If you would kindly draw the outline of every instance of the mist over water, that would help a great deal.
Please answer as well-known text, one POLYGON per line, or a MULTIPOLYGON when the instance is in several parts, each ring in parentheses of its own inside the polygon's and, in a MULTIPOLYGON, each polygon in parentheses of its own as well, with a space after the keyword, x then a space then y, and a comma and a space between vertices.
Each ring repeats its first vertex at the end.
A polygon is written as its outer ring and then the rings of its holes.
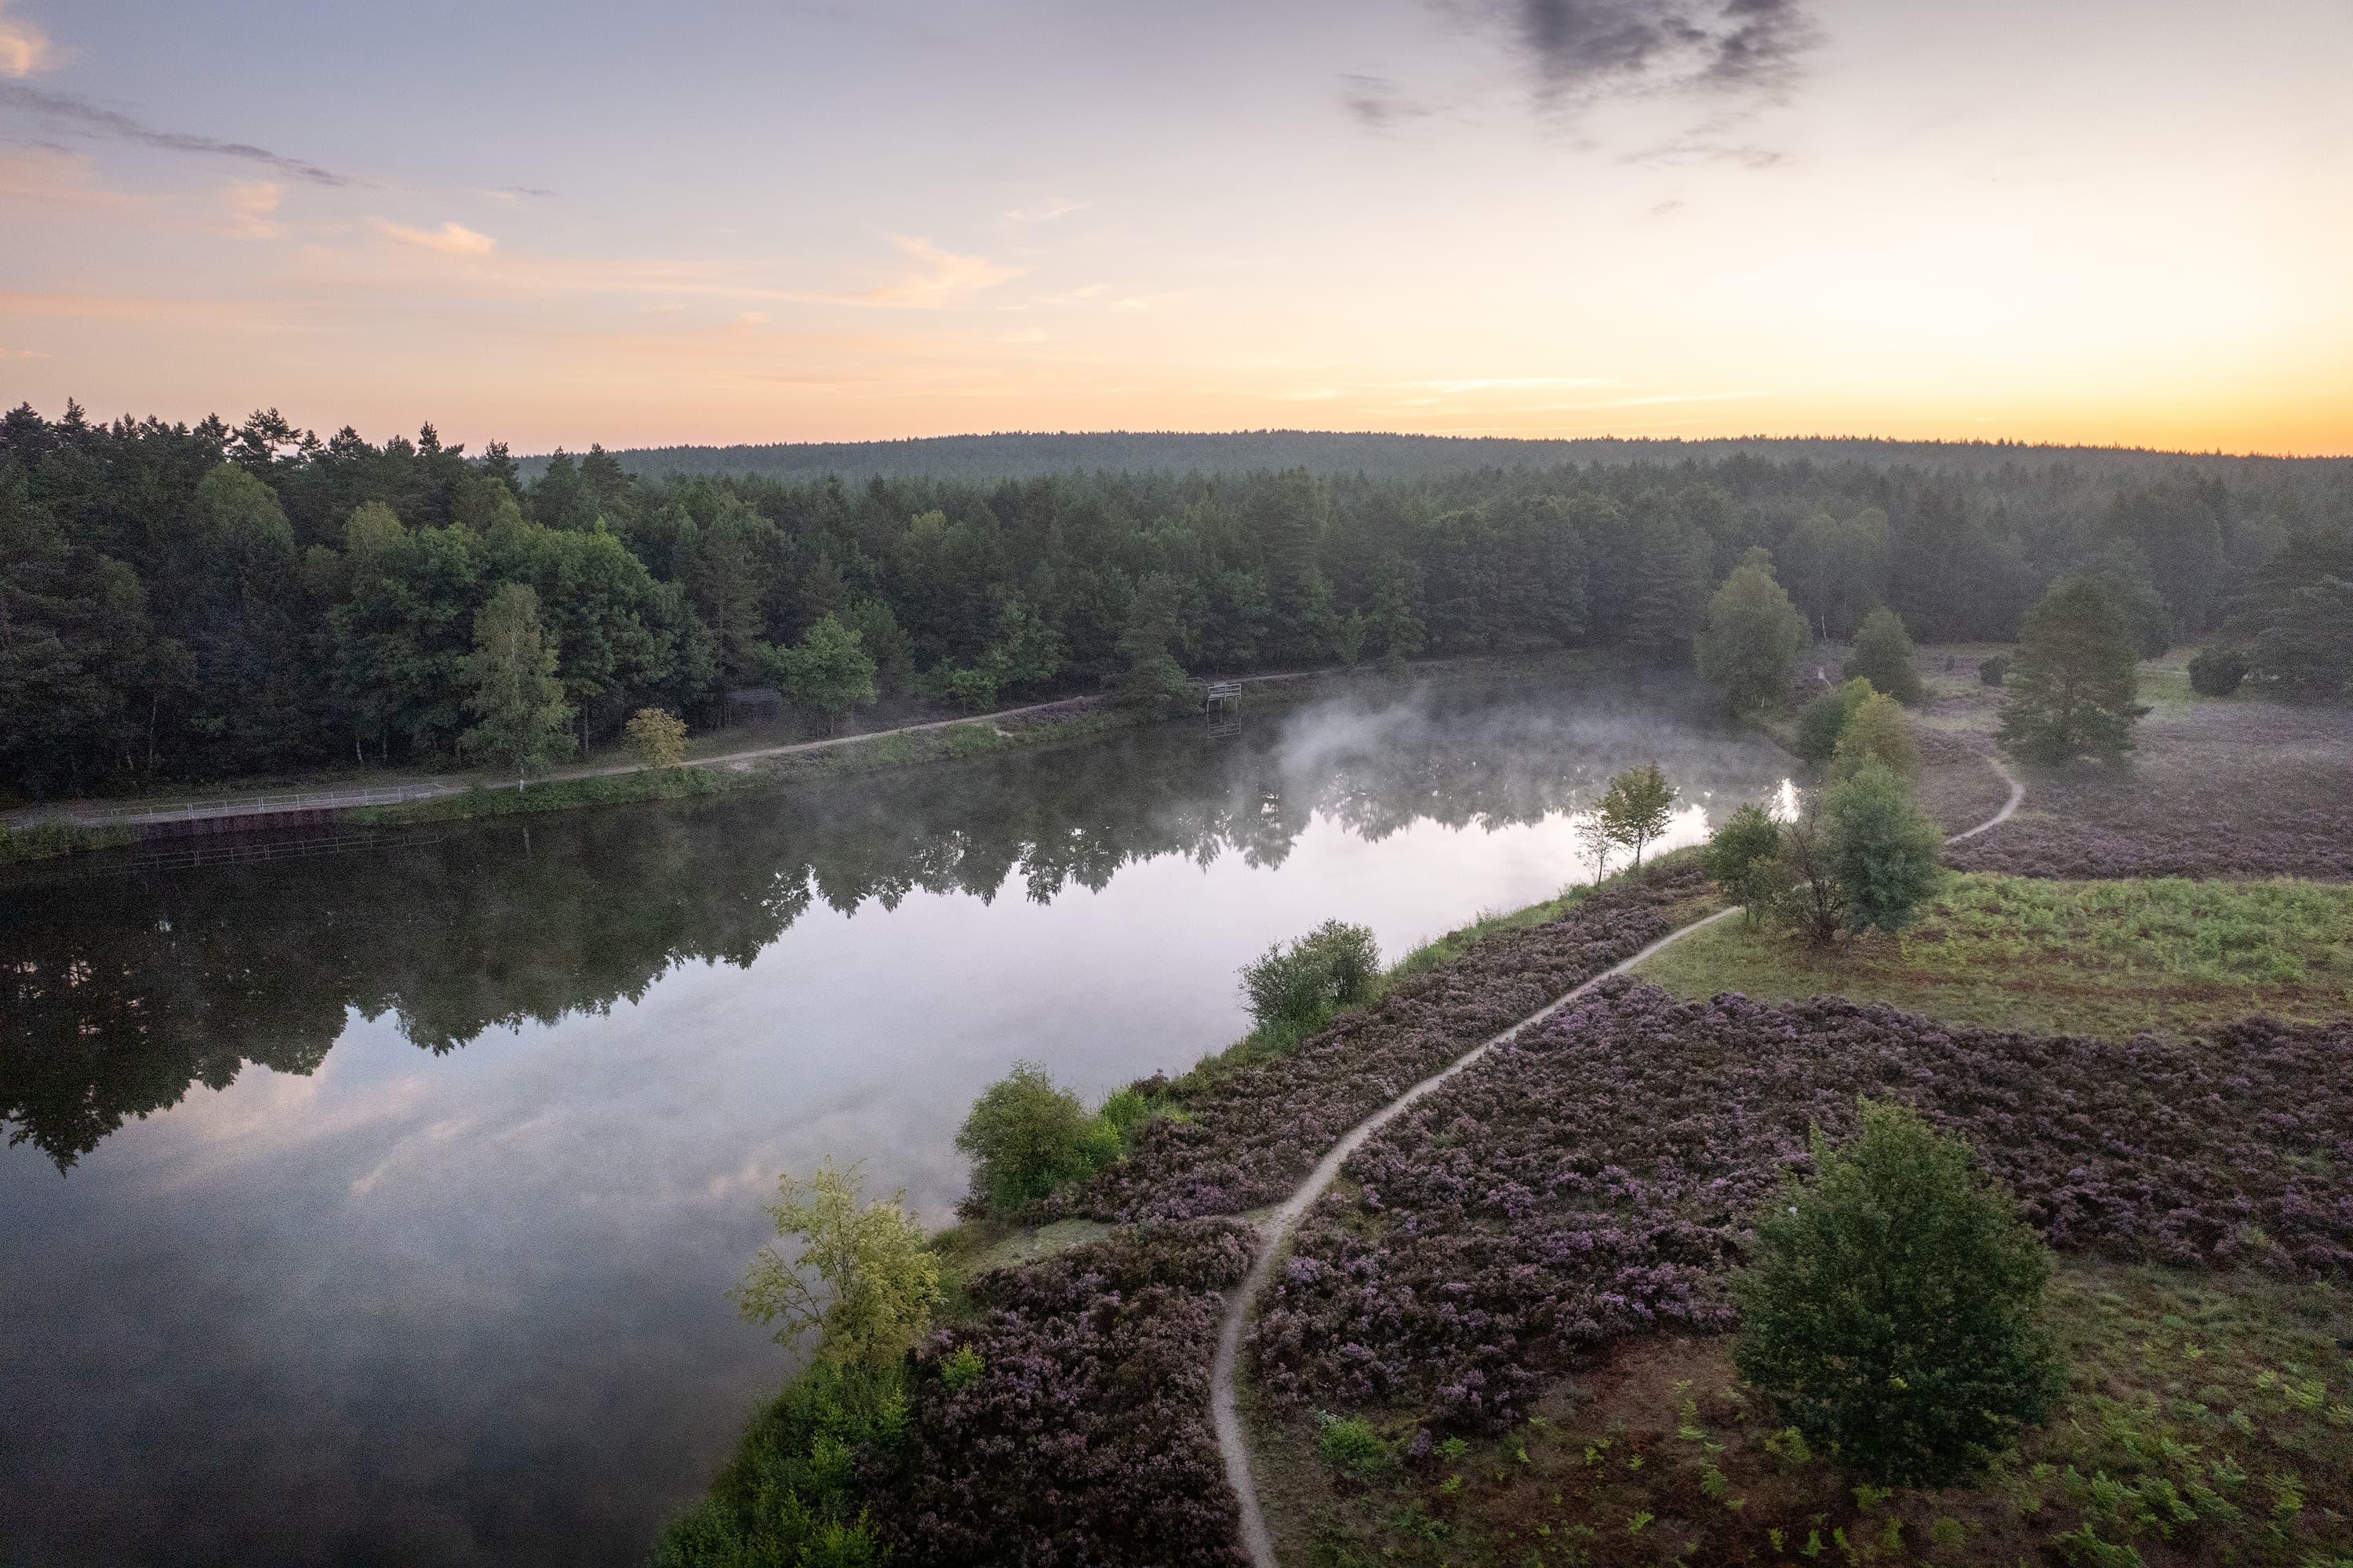
POLYGON ((1371 925, 1390 958, 1481 913, 1530 903, 1587 876, 1575 816, 1616 770, 1654 757, 1684 795, 1668 848, 1781 784, 1779 753, 1719 724, 1689 682, 1614 676, 1486 690, 1367 694, 1212 728, 1192 721, 1043 751, 829 786, 398 836, 355 854, 188 873, 90 874, 0 893, 0 956, 14 986, 0 1048, 5 1334, 0 1359, 0 1556, 10 1562, 635 1562, 665 1515, 692 1497, 789 1362, 720 1298, 767 1230, 758 1207, 780 1171, 863 1159, 869 1182, 945 1220, 965 1180, 949 1139, 975 1094, 1022 1056, 1090 1095, 1219 1047, 1244 1029, 1233 970, 1269 944, 1335 916, 1371 925))

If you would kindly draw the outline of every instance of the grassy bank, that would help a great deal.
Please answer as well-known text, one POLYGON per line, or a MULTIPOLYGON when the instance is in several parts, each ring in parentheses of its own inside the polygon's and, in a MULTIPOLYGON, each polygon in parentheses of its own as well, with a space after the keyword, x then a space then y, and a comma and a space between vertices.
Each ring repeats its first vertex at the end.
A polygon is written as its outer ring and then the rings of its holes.
POLYGON ((14 830, 0 822, 0 866, 15 865, 87 852, 124 847, 133 841, 130 830, 120 827, 85 827, 58 823, 45 823, 14 830))
POLYGON ((1787 930, 1729 920, 1693 935, 1644 962, 1640 973, 1677 995, 1696 1000, 1731 990, 1767 1001, 1831 994, 1891 1004, 1939 1020, 1984 1027, 2120 1037, 2144 1030, 2176 1034, 2218 1026, 2259 1011, 2292 1020, 2353 1015, 2353 885, 2291 881, 2237 883, 2181 880, 2064 882, 2031 877, 1969 873, 1954 877, 1920 923, 1906 930, 1815 948, 1787 930))
POLYGON ((1122 714, 1107 712, 1008 731, 979 721, 931 730, 887 732, 820 751, 751 759, 721 766, 702 766, 539 781, 521 789, 474 788, 461 794, 386 807, 364 808, 351 814, 360 822, 391 824, 532 814, 651 800, 681 799, 849 776, 935 761, 950 760, 1082 736, 1131 722, 1122 714))

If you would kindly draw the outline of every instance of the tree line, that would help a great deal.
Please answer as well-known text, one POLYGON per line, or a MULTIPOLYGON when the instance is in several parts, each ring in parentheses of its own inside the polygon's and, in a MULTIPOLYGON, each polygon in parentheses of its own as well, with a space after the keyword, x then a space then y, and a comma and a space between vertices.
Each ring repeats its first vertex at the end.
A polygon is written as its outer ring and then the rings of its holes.
POLYGON ((648 707, 712 725, 732 690, 772 686, 831 716, 877 696, 928 697, 973 709, 1109 686, 1163 702, 1196 675, 1562 646, 1609 646, 1662 664, 1688 662, 1713 596, 1754 550, 1765 552, 1808 633, 1844 639, 1884 606, 1924 639, 2010 640, 2052 581, 2073 575, 2101 583, 2144 650, 2229 629, 2253 652, 2282 606, 2300 616, 2270 641, 2310 663, 2336 648, 2323 621, 2353 577, 2353 464, 2269 462, 2219 471, 2207 460, 1955 447, 1956 458, 1876 461, 1851 449, 1461 469, 1388 479, 1291 470, 1216 473, 1144 470, 991 480, 634 476, 611 453, 554 454, 531 480, 501 443, 470 455, 432 429, 373 444, 347 427, 326 440, 268 411, 242 422, 93 421, 72 405, 53 420, 25 406, 0 417, 0 789, 35 798, 349 763, 542 762, 607 740, 648 707))

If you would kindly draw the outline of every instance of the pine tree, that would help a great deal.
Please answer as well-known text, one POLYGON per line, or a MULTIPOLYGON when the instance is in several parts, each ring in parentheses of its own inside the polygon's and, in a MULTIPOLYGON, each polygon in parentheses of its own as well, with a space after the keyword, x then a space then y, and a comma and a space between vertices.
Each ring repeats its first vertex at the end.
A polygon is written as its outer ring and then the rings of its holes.
POLYGON ((2095 583, 2077 577, 2056 583, 2026 620, 2016 661, 2008 678, 1999 735, 2003 747, 2028 760, 2058 765, 2085 755, 2113 759, 2132 748, 2130 726, 2149 710, 2137 705, 2134 649, 2122 613, 2095 583))
POLYGON ((1856 635, 1853 654, 1841 673, 1849 679, 1864 678, 1879 692, 1907 706, 1917 706, 1924 695, 1923 683, 1913 665, 1914 645, 1901 617, 1883 606, 1872 609, 1856 635))

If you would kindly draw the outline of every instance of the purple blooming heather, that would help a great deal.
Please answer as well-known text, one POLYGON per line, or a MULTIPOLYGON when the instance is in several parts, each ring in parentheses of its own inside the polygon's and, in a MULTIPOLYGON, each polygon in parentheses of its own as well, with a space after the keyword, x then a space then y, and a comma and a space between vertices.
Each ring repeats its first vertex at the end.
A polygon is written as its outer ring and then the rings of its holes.
POLYGON ((1841 1137, 1853 1128, 1857 1095, 1901 1100, 1967 1139, 2055 1246, 2123 1259, 2207 1267, 2248 1264, 2298 1277, 2353 1277, 2353 1208, 2341 1172, 2353 1169, 2353 1022, 2305 1026, 2254 1017, 2196 1043, 2052 1038, 1947 1027, 1884 1007, 1830 998, 1771 1007, 1734 993, 1694 1004, 1622 977, 1480 1064, 1391 1124, 1356 1153, 1345 1174, 1381 1192, 1378 1213, 1342 1192, 1327 1195, 1303 1224, 1246 1350, 1258 1385, 1282 1402, 1344 1405, 1418 1401, 1454 1424, 1478 1428, 1515 1419, 1534 1389, 1584 1351, 1626 1334, 1732 1327, 1721 1281, 1740 1255, 1746 1221, 1788 1173, 1804 1169, 1810 1127, 1841 1137))

